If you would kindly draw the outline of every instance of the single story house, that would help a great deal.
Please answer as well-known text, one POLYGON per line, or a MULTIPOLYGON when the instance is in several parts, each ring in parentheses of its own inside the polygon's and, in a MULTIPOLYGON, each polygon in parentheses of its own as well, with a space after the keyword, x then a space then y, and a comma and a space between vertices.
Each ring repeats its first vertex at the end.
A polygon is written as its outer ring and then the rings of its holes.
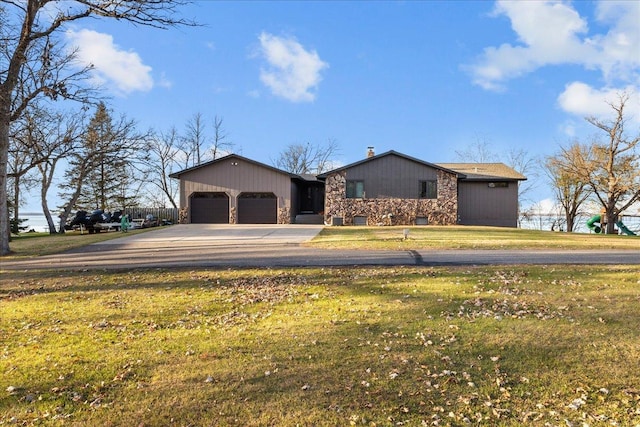
POLYGON ((266 223, 290 224, 316 220, 320 223, 352 225, 387 225, 466 224, 517 227, 518 207, 518 182, 527 178, 501 163, 481 164, 454 163, 448 164, 434 164, 393 151, 378 155, 371 153, 367 158, 316 176, 293 174, 235 154, 230 155, 169 175, 180 180, 180 221, 187 223, 229 223, 233 224, 266 223))

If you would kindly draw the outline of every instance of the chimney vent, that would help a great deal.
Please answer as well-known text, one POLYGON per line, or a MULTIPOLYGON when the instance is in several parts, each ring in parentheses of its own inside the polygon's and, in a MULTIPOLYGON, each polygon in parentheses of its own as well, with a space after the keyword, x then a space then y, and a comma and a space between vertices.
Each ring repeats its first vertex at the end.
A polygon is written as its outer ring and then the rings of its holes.
POLYGON ((374 147, 370 146, 368 147, 367 158, 369 158, 375 156, 375 154, 374 147))

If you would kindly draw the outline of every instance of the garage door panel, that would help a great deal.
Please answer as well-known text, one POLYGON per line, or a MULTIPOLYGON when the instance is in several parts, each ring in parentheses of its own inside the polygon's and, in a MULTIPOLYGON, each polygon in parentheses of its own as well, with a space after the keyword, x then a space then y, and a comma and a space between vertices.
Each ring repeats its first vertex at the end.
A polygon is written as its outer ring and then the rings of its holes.
POLYGON ((191 217, 191 223, 229 223, 229 197, 224 193, 197 193, 192 196, 190 201, 191 217))
POLYGON ((238 223, 243 224, 277 224, 277 198, 271 193, 250 193, 238 196, 238 223))

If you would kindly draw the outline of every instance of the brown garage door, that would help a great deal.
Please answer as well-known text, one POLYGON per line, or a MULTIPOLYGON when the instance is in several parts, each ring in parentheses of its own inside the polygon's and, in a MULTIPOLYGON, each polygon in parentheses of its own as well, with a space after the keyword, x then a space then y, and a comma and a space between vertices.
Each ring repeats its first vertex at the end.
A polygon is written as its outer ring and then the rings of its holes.
POLYGON ((192 194, 190 199, 191 223, 229 223, 229 198, 226 193, 218 192, 198 192, 192 194))
POLYGON ((238 196, 238 223, 243 224, 277 224, 277 197, 272 193, 243 193, 238 196))

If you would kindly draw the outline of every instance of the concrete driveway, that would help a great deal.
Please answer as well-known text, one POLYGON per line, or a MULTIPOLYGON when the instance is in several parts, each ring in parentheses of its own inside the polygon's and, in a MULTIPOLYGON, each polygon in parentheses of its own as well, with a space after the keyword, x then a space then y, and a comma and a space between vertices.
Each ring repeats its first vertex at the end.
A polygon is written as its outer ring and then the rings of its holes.
POLYGON ((243 246, 273 244, 299 244, 312 239, 322 230, 323 226, 319 225, 238 225, 216 224, 180 224, 168 227, 162 227, 145 233, 133 235, 125 235, 120 239, 115 239, 95 244, 97 246, 112 245, 124 248, 139 247, 159 248, 166 247, 180 248, 186 246, 196 246, 201 245, 205 246, 238 245, 243 246))
POLYGON ((139 234, 123 235, 119 238, 82 247, 65 253, 29 259, 1 261, 0 270, 62 269, 160 268, 167 267, 205 268, 284 267, 313 266, 365 266, 370 265, 391 266, 494 265, 574 264, 579 265, 593 264, 608 265, 625 264, 640 265, 640 251, 634 250, 427 250, 392 251, 386 250, 325 250, 302 245, 319 233, 323 227, 312 225, 228 225, 190 224, 165 227, 139 234))

